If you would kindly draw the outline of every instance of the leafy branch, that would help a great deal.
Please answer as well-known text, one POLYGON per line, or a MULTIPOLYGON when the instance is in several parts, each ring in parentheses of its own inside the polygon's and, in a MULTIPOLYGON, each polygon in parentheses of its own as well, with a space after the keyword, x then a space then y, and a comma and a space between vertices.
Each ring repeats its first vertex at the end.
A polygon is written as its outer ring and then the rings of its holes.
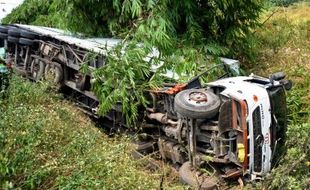
MULTIPOLYGON (((257 20, 263 7, 263 0, 248 1, 244 0, 217 1, 183 0, 123 0, 105 1, 83 0, 68 1, 58 0, 51 0, 44 4, 45 8, 37 14, 31 16, 31 20, 27 19, 28 15, 23 20, 21 15, 17 15, 18 9, 5 19, 6 23, 15 22, 35 23, 40 16, 47 15, 45 23, 51 26, 56 26, 93 36, 115 37, 125 39, 117 47, 108 51, 106 59, 107 64, 92 73, 96 81, 92 88, 101 102, 100 111, 103 115, 116 104, 121 103, 123 112, 128 123, 134 123, 138 115, 138 107, 147 105, 147 101, 144 95, 146 90, 159 85, 164 80, 162 76, 168 71, 175 73, 179 76, 179 81, 183 81, 200 72, 219 56, 230 54, 235 55, 237 50, 242 49, 244 40, 249 32, 259 24, 257 20), (155 52, 156 55, 148 59, 144 59, 155 52)), ((22 8, 29 12, 35 6, 38 0, 26 0, 24 4, 29 5, 22 8)))

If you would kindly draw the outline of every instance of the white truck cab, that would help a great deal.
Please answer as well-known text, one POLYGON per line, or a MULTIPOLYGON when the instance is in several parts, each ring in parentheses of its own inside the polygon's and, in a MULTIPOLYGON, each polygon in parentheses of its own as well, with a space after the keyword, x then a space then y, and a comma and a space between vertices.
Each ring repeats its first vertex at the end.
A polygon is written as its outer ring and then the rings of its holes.
MULTIPOLYGON (((246 154, 244 160, 248 164, 245 169, 245 173, 250 174, 252 178, 263 176, 271 170, 272 151, 271 148, 271 136, 272 118, 270 100, 268 92, 268 86, 254 82, 261 79, 261 83, 264 83, 269 84, 269 82, 261 78, 257 79, 253 75, 248 77, 236 77, 219 80, 209 83, 210 86, 222 87, 225 89, 220 94, 228 98, 234 99, 238 104, 245 103, 246 108, 245 119, 246 123, 244 131, 245 135, 244 142, 246 154)), ((242 114, 240 114, 241 118, 242 114)))
POLYGON ((212 183, 207 181, 216 181, 215 179, 205 178, 198 183, 193 180, 197 174, 192 174, 188 178, 190 172, 189 165, 193 168, 206 168, 210 164, 214 168, 218 168, 216 172, 224 178, 237 178, 243 176, 247 179, 252 180, 261 179, 269 173, 274 166, 282 150, 285 138, 286 124, 286 101, 285 90, 291 89, 291 81, 284 80, 285 76, 284 73, 279 72, 267 78, 256 76, 252 74, 248 76, 239 76, 223 78, 210 82, 203 86, 193 80, 194 85, 189 84, 190 88, 178 92, 174 100, 174 108, 180 119, 187 125, 185 130, 189 133, 188 138, 188 152, 190 164, 188 163, 183 164, 180 170, 181 179, 187 183, 197 187, 203 185, 206 189, 214 187, 216 183, 212 183))

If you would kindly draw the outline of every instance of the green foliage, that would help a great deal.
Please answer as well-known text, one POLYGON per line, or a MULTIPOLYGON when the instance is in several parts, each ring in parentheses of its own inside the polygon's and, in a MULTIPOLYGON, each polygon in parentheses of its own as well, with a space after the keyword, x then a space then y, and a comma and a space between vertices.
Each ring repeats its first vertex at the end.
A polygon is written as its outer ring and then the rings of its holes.
POLYGON ((288 6, 298 2, 302 1, 304 0, 270 0, 270 2, 271 2, 277 6, 288 6))
POLYGON ((290 123, 295 124, 297 124, 305 122, 310 122, 310 103, 308 100, 310 91, 309 86, 310 88, 310 78, 308 72, 304 67, 300 67, 293 70, 295 76, 293 77, 298 77, 302 78, 302 81, 297 81, 294 83, 294 87, 288 94, 287 102, 289 111, 289 119, 290 123))
POLYGON ((309 189, 310 187, 310 148, 309 144, 310 138, 308 134, 310 133, 310 123, 305 123, 303 124, 293 125, 289 126, 287 133, 288 139, 286 143, 287 148, 287 154, 283 158, 278 167, 272 171, 271 176, 265 181, 266 185, 269 189, 309 189))
POLYGON ((145 60, 145 59, 150 52, 150 49, 139 47, 138 48, 135 42, 130 44, 121 44, 111 51, 107 51, 107 61, 108 63, 101 68, 94 71, 93 75, 95 82, 93 85, 93 89, 99 99, 101 100, 99 112, 103 114, 110 110, 114 106, 118 104, 122 104, 122 112, 127 120, 127 124, 135 124, 135 121, 138 116, 138 106, 143 105, 144 107, 148 103, 144 96, 147 90, 156 87, 160 78, 155 75, 151 76, 150 65, 159 61, 155 59, 145 60))
MULTIPOLYGON (((0 101, 0 189, 158 189, 160 184, 161 174, 156 171, 151 173, 147 171, 143 170, 142 160, 133 160, 130 155, 131 148, 129 139, 125 137, 121 137, 109 138, 93 125, 89 119, 69 103, 64 101, 60 96, 51 91, 50 85, 45 83, 35 84, 14 76, 9 89, 9 95, 7 99, 0 101)), ((171 184, 165 182, 163 187, 169 189, 171 184)))
MULTIPOLYGON (((310 171, 310 149, 309 145, 310 121, 310 104, 309 100, 310 90, 310 78, 309 74, 310 70, 309 63, 309 45, 310 17, 310 8, 309 3, 301 3, 287 8, 281 8, 266 22, 262 28, 255 33, 255 37, 258 43, 258 50, 257 48, 258 57, 256 65, 252 64, 252 71, 267 76, 271 73, 279 71, 283 71, 287 74, 286 78, 293 81, 293 88, 287 94, 287 100, 289 115, 289 124, 287 132, 286 153, 281 159, 277 168, 273 169, 271 174, 260 185, 256 184, 255 189, 310 189, 310 184, 309 177, 310 171)), ((272 13, 268 11, 267 16, 272 13)))
POLYGON ((274 20, 268 23, 267 23, 265 27, 269 29, 263 31, 264 34, 262 34, 263 36, 259 40, 263 46, 267 47, 272 48, 273 52, 276 53, 278 52, 280 48, 284 46, 289 40, 292 36, 291 37, 293 30, 293 26, 287 19, 284 18, 280 19, 274 20), (277 34, 278 35, 273 35, 273 34, 277 34))
POLYGON ((149 74, 148 72, 142 79, 138 72, 144 70, 150 70, 153 65, 159 65, 159 68, 154 75, 150 76, 151 80, 146 80, 146 82, 150 82, 160 84, 159 75, 163 74, 169 70, 178 74, 182 79, 187 80, 192 76, 200 72, 213 62, 206 55, 217 56, 222 55, 228 52, 226 47, 234 46, 238 40, 243 38, 250 28, 255 26, 258 15, 261 8, 259 1, 248 4, 241 1, 217 2, 201 2, 188 0, 180 3, 180 1, 161 1, 155 5, 155 1, 148 1, 148 3, 142 3, 139 1, 132 1, 114 2, 113 9, 120 14, 118 22, 107 21, 107 26, 112 34, 117 34, 125 39, 121 47, 129 45, 125 49, 120 48, 112 50, 113 54, 117 54, 117 59, 112 60, 108 57, 108 63, 114 60, 115 66, 109 66, 98 69, 102 76, 96 75, 99 78, 103 78, 107 80, 111 77, 103 71, 110 67, 109 71, 113 70, 118 72, 112 75, 118 75, 118 77, 125 85, 114 88, 108 87, 114 84, 112 80, 109 86, 109 81, 100 86, 97 85, 95 89, 97 96, 105 98, 110 97, 109 101, 105 99, 100 98, 104 103, 103 108, 111 107, 110 102, 121 101, 128 121, 136 119, 136 111, 139 104, 135 104, 135 102, 143 103, 141 97, 143 89, 153 85, 144 83, 149 74), (154 47, 158 49, 160 53, 155 59, 150 62, 143 60, 143 56, 140 56, 138 61, 135 54, 138 47, 148 51, 144 55, 151 53, 154 47), (128 88, 135 89, 129 92, 136 92, 136 87, 139 83, 143 83, 140 93, 132 93, 133 97, 120 92, 128 92, 128 88), (131 74, 126 72, 132 71, 125 67, 114 68, 118 65, 128 64, 133 69, 131 74), (244 16, 238 15, 240 12, 232 11, 233 9, 244 10, 244 16), (129 27, 127 32, 120 31, 119 28, 124 29, 123 24, 129 27), (126 82, 126 78, 121 78, 128 75, 133 79, 126 82), (139 47, 139 42, 143 42, 143 46, 139 47), (164 64, 160 65, 158 60, 164 64), (120 52, 125 50, 125 54, 120 52))
POLYGON ((48 16, 50 6, 52 1, 48 0, 25 0, 25 2, 14 10, 12 12, 10 15, 2 20, 3 23, 11 23, 9 22, 18 23, 32 23, 43 24, 48 26, 51 25, 50 21, 48 20, 49 14, 48 16))
MULTIPOLYGON (((287 78, 293 80, 294 87, 288 94, 288 100, 290 125, 287 134, 287 151, 279 165, 262 184, 262 188, 281 189, 309 189, 310 158, 309 135, 310 110, 309 97, 309 40, 310 22, 304 19, 309 18, 309 5, 302 6, 278 12, 258 30, 250 35, 246 35, 252 28, 245 24, 246 31, 240 31, 237 24, 244 25, 239 14, 252 10, 252 4, 247 1, 211 1, 201 3, 208 6, 195 9, 198 1, 163 1, 159 3, 151 0, 119 1, 108 2, 96 1, 66 1, 54 0, 48 11, 41 14, 47 15, 45 25, 56 26, 86 33, 90 35, 115 36, 125 38, 124 42, 114 50, 109 51, 109 63, 102 69, 94 72, 96 80, 94 90, 103 101, 102 113, 111 108, 112 104, 103 102, 107 99, 113 103, 123 102, 147 104, 140 89, 157 87, 162 79, 159 74, 173 68, 185 82, 187 75, 193 75, 213 62, 204 55, 219 55, 228 54, 240 57, 250 57, 254 64, 250 64, 253 72, 267 76, 273 72, 283 70, 288 74, 287 78), (156 60, 147 61, 142 58, 151 52, 151 47, 156 47, 162 51, 156 60), (152 64, 158 65, 160 72, 154 74, 147 69, 152 64), (143 49, 135 45, 144 42, 143 49), (246 7, 238 6, 238 2, 243 3, 246 7), (126 51, 120 52, 121 47, 125 47, 126 51), (166 61, 164 65, 159 65, 162 60, 166 61), (296 24, 295 20, 302 21, 296 24)), ((76 121, 76 115, 71 112, 72 108, 66 107, 58 100, 55 107, 55 99, 50 99, 50 93, 42 93, 41 88, 45 92, 49 89, 42 84, 33 88, 18 79, 11 91, 12 96, 5 102, 0 103, 1 112, 0 129, 0 160, 2 187, 39 187, 68 188, 120 188, 127 189, 144 186, 146 188, 157 188, 157 182, 147 179, 140 177, 146 173, 137 171, 128 157, 123 158, 127 146, 108 141, 95 131, 86 132, 78 127, 72 130, 72 125, 81 126, 76 121), (51 115, 58 119, 49 119, 51 115), (32 168, 39 164, 39 168, 32 168), (124 167, 121 163, 127 163, 124 167), (97 165, 101 166, 99 171, 97 165)), ((24 21, 16 19, 20 12, 19 8, 5 20, 11 22, 38 23, 36 15, 24 21)), ((129 113, 135 111, 135 105, 124 107, 129 113)), ((253 12, 253 27, 259 9, 253 12)), ((24 3, 36 2, 27 0, 24 3)))
MULTIPOLYGON (((278 9, 268 21, 264 25, 264 26, 257 31, 254 36, 256 43, 256 51, 259 58, 256 60, 256 66, 252 68, 252 72, 256 72, 262 69, 263 71, 262 75, 268 75, 273 72, 283 71, 287 74, 287 78, 293 80, 293 88, 287 94, 287 100, 289 111, 289 119, 290 123, 295 124, 310 122, 309 114, 310 112, 310 102, 306 100, 309 99, 310 79, 309 74, 309 62, 308 64, 309 56, 309 46, 307 45, 309 42, 309 33, 310 27, 309 16, 310 6, 306 3, 301 3, 297 5, 287 8, 278 9)), ((273 13, 269 12, 268 16, 273 13)))
MULTIPOLYGON (((218 1, 180 0, 124 0, 106 1, 78 0, 72 1, 50 0, 48 9, 43 14, 49 14, 45 23, 93 36, 111 36, 125 39, 122 44, 126 52, 122 54, 123 50, 120 46, 107 54, 116 54, 116 57, 108 58, 108 65, 99 69, 96 73, 95 79, 101 82, 95 85, 94 89, 101 102, 101 113, 103 114, 117 102, 121 102, 126 115, 127 121, 134 121, 137 117, 138 104, 146 105, 142 90, 159 83, 163 80, 159 76, 169 70, 176 72, 184 81, 209 66, 214 58, 228 54, 237 55, 236 51, 248 49, 244 43, 247 36, 258 24, 257 20, 263 7, 263 0, 256 0, 252 1, 240 0, 218 1), (146 61, 142 57, 152 52, 152 48, 156 48, 160 53, 154 60, 146 61), (159 67, 154 75, 148 71, 155 65, 159 67), (144 46, 139 47, 141 42, 144 46), (115 81, 119 82, 114 86, 115 81), (236 48, 241 46, 244 48, 236 48)), ((5 21, 10 23, 18 21, 14 15, 21 12, 18 8, 13 14, 8 16, 5 21)), ((25 1, 24 9, 31 10, 34 1, 25 1)), ((25 23, 31 23, 34 21, 25 19, 25 23)), ((38 14, 32 19, 37 20, 38 14)), ((29 15, 21 15, 26 17, 29 15)))

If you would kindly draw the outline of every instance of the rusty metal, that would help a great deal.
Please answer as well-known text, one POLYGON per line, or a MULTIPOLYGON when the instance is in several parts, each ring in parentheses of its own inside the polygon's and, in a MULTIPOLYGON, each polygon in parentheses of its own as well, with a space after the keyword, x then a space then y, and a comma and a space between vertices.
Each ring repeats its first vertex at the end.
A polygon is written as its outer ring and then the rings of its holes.
POLYGON ((27 70, 27 66, 29 57, 30 48, 31 47, 27 46, 26 51, 26 56, 24 62, 24 70, 26 71, 27 70))
POLYGON ((157 120, 159 122, 163 124, 169 124, 175 126, 179 123, 176 121, 174 121, 170 119, 168 119, 167 114, 159 113, 159 112, 157 113, 147 113, 147 117, 151 119, 157 120))
POLYGON ((147 111, 153 112, 156 112, 157 98, 155 94, 151 92, 150 93, 150 94, 152 98, 152 105, 153 103, 152 108, 147 108, 146 107, 147 111))
POLYGON ((189 146, 188 150, 189 158, 191 164, 195 169, 197 166, 196 157, 197 147, 196 149, 197 143, 196 137, 197 139, 196 132, 197 124, 196 119, 191 119, 187 118, 187 130, 189 130, 188 136, 189 146))
POLYGON ((159 138, 158 143, 159 151, 161 155, 161 157, 165 160, 169 159, 172 160, 173 163, 177 163, 181 164, 185 162, 186 161, 186 157, 185 156, 186 150, 183 148, 177 143, 167 140, 165 140, 161 138, 159 138))
POLYGON ((207 95, 205 93, 199 92, 193 92, 189 94, 189 100, 192 100, 198 103, 205 102, 209 101, 208 100, 207 95))
POLYGON ((163 92, 170 95, 176 94, 184 89, 187 85, 188 84, 179 84, 175 85, 175 86, 170 88, 163 92))
POLYGON ((242 168, 231 168, 233 169, 228 169, 225 173, 224 175, 220 175, 224 178, 240 178, 238 177, 242 176, 243 172, 242 168))
POLYGON ((73 54, 77 60, 81 63, 83 63, 83 61, 77 54, 70 46, 67 46, 69 49, 73 54))
POLYGON ((185 128, 184 123, 180 120, 178 121, 176 126, 172 126, 168 125, 169 126, 164 126, 162 127, 167 137, 170 137, 177 140, 179 142, 177 143, 182 143, 183 139, 182 141, 183 137, 185 140, 186 136, 184 129, 185 128))

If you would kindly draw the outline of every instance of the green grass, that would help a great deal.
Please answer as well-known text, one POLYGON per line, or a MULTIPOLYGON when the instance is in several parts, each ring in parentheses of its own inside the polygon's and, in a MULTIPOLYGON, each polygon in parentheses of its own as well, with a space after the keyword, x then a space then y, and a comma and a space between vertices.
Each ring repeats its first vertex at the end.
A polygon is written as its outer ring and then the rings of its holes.
MULTIPOLYGON (((284 71, 287 75, 287 79, 291 79, 294 85, 292 90, 288 94, 288 103, 290 114, 289 118, 291 124, 310 123, 310 74, 310 44, 310 3, 301 3, 285 8, 282 7, 278 8, 274 8, 275 13, 265 24, 261 29, 257 31, 257 42, 259 45, 257 48, 259 55, 257 60, 250 71, 267 76, 273 72, 284 71)), ((268 11, 267 15, 271 13, 268 11)))
MULTIPOLYGON (((41 83, 35 84, 15 76, 13 76, 8 98, 0 101, 0 189, 120 189, 159 189, 161 179, 164 175, 164 188, 171 188, 169 183, 177 181, 174 177, 174 173, 164 166, 162 171, 158 171, 152 172, 144 168, 143 160, 133 160, 130 155, 131 147, 129 138, 123 137, 119 137, 109 138, 97 128, 93 124, 90 119, 78 111, 71 103, 66 101, 59 95, 54 92, 47 83, 41 83)), ((174 189, 179 188, 174 183, 174 189)))

